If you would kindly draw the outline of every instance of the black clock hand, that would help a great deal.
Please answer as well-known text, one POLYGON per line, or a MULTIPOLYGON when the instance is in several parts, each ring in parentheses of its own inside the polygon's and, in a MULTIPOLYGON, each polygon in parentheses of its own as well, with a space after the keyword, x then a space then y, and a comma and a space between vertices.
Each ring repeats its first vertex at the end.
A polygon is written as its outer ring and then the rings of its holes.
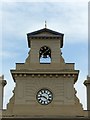
POLYGON ((42 97, 46 99, 48 98, 44 96, 43 96, 42 97))

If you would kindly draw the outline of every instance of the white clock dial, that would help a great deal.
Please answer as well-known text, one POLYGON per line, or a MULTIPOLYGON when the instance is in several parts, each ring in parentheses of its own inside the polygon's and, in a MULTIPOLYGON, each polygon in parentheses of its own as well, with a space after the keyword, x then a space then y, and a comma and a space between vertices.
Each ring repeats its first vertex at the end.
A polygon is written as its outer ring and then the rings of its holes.
POLYGON ((43 105, 47 105, 47 104, 51 103, 52 99, 53 99, 53 95, 51 91, 47 89, 40 89, 42 90, 38 91, 37 96, 36 96, 39 103, 43 105))

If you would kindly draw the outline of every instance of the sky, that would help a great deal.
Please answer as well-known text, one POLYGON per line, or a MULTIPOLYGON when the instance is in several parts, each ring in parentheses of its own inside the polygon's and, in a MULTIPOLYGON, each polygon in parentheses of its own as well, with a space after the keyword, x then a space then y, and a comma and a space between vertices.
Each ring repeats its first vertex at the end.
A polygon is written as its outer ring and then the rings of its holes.
POLYGON ((45 19, 47 22, 47 28, 62 33, 64 33, 64 45, 62 49, 62 54, 64 58, 66 63, 75 63, 75 69, 80 71, 77 83, 76 82, 75 87, 77 91, 77 96, 79 97, 80 101, 83 105, 84 110, 87 107, 86 102, 86 89, 83 83, 87 77, 88 73, 88 1, 86 0, 80 0, 78 3, 78 0, 67 1, 65 0, 50 0, 48 3, 48 0, 32 0, 34 1, 26 0, 3 0, 1 5, 0 16, 1 16, 0 23, 3 23, 1 24, 0 25, 0 39, 1 37, 0 46, 0 66, 2 66, 0 69, 0 75, 4 74, 5 81, 6 79, 7 81, 7 85, 5 86, 4 93, 4 108, 6 108, 6 105, 11 97, 13 93, 12 91, 14 88, 15 84, 13 81, 10 71, 10 69, 15 69, 15 63, 23 63, 28 55, 29 47, 28 49, 27 38, 27 33, 41 29, 45 27, 45 19))

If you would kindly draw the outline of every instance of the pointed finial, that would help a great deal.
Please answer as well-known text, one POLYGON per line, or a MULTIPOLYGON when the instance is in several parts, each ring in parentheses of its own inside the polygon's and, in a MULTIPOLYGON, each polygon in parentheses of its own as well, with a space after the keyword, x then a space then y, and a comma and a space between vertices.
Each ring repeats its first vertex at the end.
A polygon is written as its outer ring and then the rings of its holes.
POLYGON ((45 21, 45 28, 47 28, 47 21, 45 21))

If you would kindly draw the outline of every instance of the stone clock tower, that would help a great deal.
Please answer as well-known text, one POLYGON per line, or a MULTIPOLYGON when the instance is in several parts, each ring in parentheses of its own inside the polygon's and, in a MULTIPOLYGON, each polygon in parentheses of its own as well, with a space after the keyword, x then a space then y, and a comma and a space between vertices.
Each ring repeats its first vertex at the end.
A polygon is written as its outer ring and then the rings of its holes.
POLYGON ((28 46, 30 49, 28 56, 25 61, 25 63, 18 63, 16 64, 16 68, 15 70, 11 70, 11 73, 15 83, 16 83, 16 86, 13 92, 14 92, 13 96, 10 100, 9 105, 8 103, 6 112, 8 115, 21 116, 28 116, 32 118, 50 118, 54 117, 57 118, 61 116, 61 117, 74 116, 84 116, 84 113, 81 105, 78 98, 76 96, 76 91, 74 87, 74 85, 76 82, 78 78, 79 71, 74 69, 74 63, 65 63, 64 58, 63 60, 61 49, 63 46, 63 40, 64 34, 45 28, 43 29, 29 33, 27 35, 28 46))

